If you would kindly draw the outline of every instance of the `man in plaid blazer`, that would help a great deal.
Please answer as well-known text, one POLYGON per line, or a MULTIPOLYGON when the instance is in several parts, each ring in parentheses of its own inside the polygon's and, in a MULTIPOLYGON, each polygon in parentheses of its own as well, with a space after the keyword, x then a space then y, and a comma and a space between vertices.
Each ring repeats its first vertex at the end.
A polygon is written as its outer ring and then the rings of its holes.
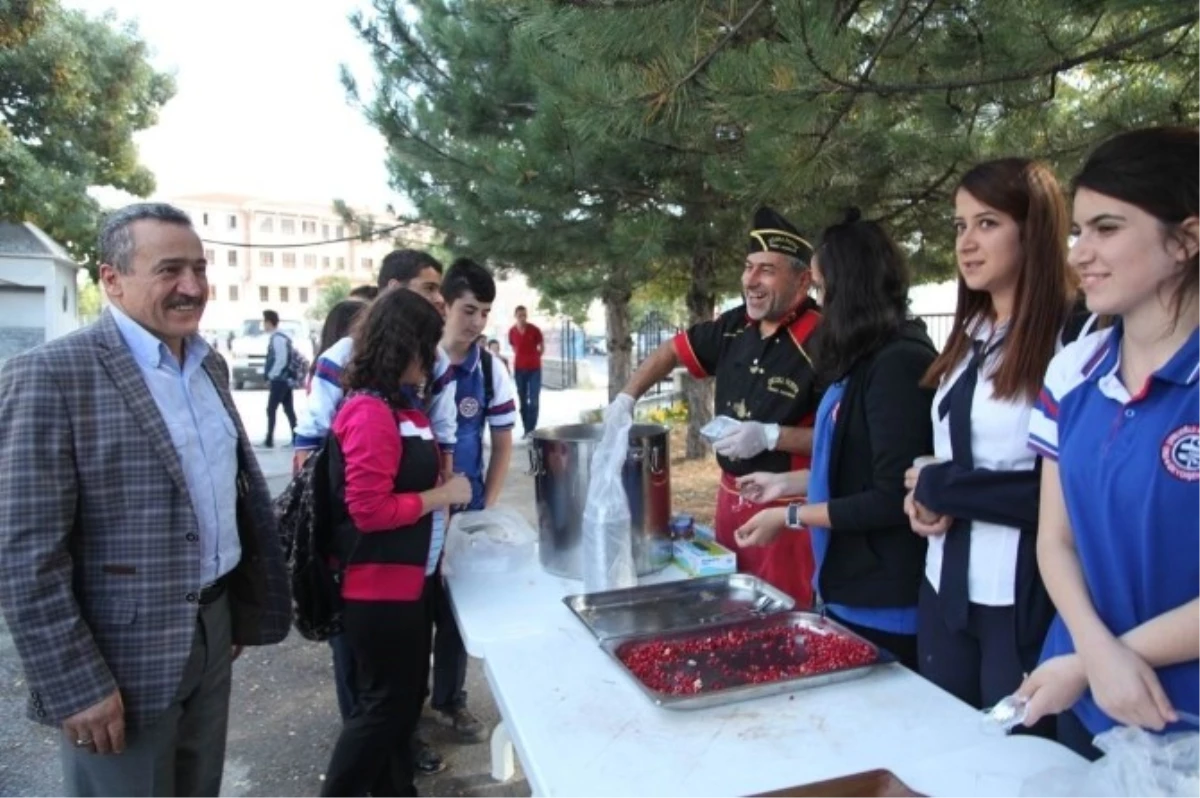
POLYGON ((25 669, 33 720, 62 728, 65 792, 77 795, 218 795, 223 767, 232 661, 243 646, 281 642, 290 626, 290 601, 285 567, 267 487, 231 397, 224 361, 196 333, 208 293, 203 248, 185 213, 165 204, 138 204, 110 215, 101 234, 101 283, 111 303, 98 322, 9 360, 0 374, 0 602, 25 669))

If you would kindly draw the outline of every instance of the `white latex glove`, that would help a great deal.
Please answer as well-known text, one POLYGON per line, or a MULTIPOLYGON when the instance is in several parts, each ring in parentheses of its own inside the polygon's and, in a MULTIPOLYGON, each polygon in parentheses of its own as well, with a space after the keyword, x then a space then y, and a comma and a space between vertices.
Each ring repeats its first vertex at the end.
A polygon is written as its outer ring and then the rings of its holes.
POLYGON ((775 424, 768 425, 753 421, 744 421, 738 428, 715 442, 712 447, 716 453, 730 459, 748 459, 774 447, 779 438, 779 425, 775 424))
POLYGON ((606 425, 615 419, 632 421, 632 417, 633 411, 636 401, 632 396, 626 393, 619 393, 610 404, 605 409, 603 415, 603 420, 606 425))

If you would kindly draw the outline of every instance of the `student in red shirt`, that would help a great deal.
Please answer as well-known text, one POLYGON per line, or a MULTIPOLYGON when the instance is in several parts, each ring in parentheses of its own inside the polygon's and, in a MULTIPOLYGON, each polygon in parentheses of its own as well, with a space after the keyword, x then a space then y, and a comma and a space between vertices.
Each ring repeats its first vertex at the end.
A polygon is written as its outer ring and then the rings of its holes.
POLYGON ((343 633, 357 666, 355 710, 344 724, 327 769, 322 795, 415 795, 412 740, 420 716, 430 664, 428 581, 425 574, 432 547, 440 544, 433 535, 431 513, 471 499, 471 485, 461 474, 441 482, 441 455, 417 391, 431 378, 443 322, 436 308, 423 297, 411 291, 391 291, 372 303, 354 334, 352 356, 341 378, 346 397, 335 415, 328 441, 334 554, 342 564, 343 633))
POLYGON ((541 361, 544 350, 544 339, 540 329, 527 321, 527 309, 523 306, 518 306, 515 312, 516 324, 509 330, 509 341, 514 353, 513 369, 525 438, 530 437, 537 425, 539 396, 542 382, 541 361))

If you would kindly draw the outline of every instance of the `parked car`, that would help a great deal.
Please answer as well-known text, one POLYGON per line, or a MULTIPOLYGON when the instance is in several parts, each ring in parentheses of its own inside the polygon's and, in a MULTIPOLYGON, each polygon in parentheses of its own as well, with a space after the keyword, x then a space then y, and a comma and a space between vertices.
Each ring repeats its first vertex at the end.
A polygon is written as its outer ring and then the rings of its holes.
POLYGON ((586 343, 587 354, 592 355, 607 355, 607 340, 605 336, 588 336, 586 343))
MULTIPOLYGON (((244 320, 240 335, 234 339, 230 358, 232 366, 232 381, 235 389, 240 390, 248 386, 266 387, 266 382, 263 375, 270 338, 270 334, 263 330, 261 318, 244 320)), ((313 346, 310 327, 306 321, 294 319, 280 319, 279 330, 288 336, 299 353, 309 362, 313 361, 313 346)))

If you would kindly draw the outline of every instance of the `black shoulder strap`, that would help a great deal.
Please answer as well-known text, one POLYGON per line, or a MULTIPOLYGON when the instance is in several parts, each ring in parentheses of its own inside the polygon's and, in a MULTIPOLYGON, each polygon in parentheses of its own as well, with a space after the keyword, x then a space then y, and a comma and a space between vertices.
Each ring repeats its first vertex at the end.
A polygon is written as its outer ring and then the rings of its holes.
POLYGON ((481 348, 481 367, 484 384, 484 410, 485 416, 494 399, 493 368, 492 355, 487 351, 481 348))
POLYGON ((1079 338, 1085 329, 1089 327, 1089 323, 1093 318, 1086 305, 1085 298, 1079 297, 1074 304, 1063 329, 1060 339, 1062 345, 1066 346, 1079 338))

